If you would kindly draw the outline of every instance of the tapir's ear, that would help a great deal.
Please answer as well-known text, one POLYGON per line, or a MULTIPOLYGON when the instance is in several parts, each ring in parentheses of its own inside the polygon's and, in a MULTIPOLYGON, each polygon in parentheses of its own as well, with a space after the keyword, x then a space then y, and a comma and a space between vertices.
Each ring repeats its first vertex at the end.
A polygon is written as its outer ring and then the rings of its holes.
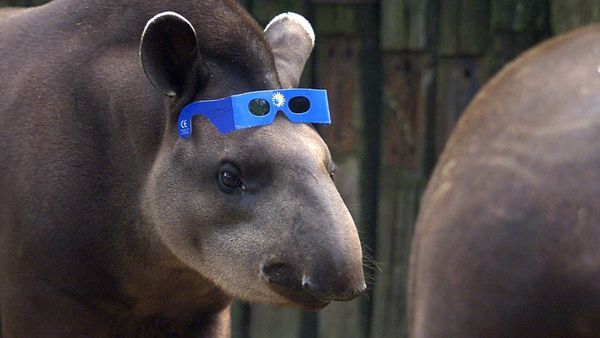
POLYGON ((190 76, 197 76, 196 66, 199 62, 198 48, 195 30, 189 21, 179 14, 172 12, 163 12, 153 17, 147 23, 141 38, 140 53, 141 60, 144 71, 152 84, 168 96, 181 95, 186 83, 190 83, 190 76))
POLYGON ((277 16, 269 23, 265 29, 265 34, 274 54, 277 70, 281 83, 284 88, 293 87, 297 87, 304 66, 310 55, 314 46, 315 40, 315 35, 311 24, 303 17, 295 13, 284 13, 277 16))

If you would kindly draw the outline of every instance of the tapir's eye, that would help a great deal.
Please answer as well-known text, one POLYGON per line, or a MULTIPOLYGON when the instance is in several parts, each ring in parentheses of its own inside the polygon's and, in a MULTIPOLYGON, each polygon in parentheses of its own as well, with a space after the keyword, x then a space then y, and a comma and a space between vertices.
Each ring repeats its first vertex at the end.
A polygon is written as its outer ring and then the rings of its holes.
POLYGON ((227 193, 232 193, 237 190, 244 190, 244 185, 239 176, 239 170, 234 166, 230 164, 226 163, 221 167, 218 177, 218 183, 221 190, 227 193))
POLYGON ((332 163, 330 168, 329 171, 329 175, 333 181, 334 180, 335 180, 336 167, 335 164, 332 163))

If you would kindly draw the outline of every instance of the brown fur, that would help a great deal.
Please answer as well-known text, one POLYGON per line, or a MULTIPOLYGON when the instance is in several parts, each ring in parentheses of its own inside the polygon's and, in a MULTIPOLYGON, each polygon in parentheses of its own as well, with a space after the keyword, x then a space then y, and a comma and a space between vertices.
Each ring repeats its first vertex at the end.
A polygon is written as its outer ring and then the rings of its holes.
POLYGON ((600 26, 596 25, 556 38, 533 49, 509 65, 483 88, 465 112, 451 137, 437 166, 422 202, 411 254, 410 285, 410 328, 412 337, 594 337, 600 332, 600 147, 600 26))

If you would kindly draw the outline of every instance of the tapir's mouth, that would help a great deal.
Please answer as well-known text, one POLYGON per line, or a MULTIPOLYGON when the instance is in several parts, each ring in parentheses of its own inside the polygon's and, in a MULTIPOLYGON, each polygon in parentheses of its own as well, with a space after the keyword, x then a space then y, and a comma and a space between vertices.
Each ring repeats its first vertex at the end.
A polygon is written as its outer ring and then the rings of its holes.
POLYGON ((309 311, 317 311, 322 309, 330 303, 330 301, 320 299, 314 296, 308 292, 300 288, 296 289, 292 289, 285 287, 279 285, 274 283, 268 283, 269 287, 275 292, 289 300, 293 303, 309 311))

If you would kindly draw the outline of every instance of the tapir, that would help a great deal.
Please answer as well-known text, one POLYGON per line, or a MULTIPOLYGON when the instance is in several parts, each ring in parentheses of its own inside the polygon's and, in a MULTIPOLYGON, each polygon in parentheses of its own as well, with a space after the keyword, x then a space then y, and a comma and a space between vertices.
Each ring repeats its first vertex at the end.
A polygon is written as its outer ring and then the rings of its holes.
POLYGON ((351 300, 365 291, 361 247, 354 222, 332 179, 334 165, 329 151, 313 125, 292 123, 280 113, 273 124, 222 134, 203 116, 194 117, 194 134, 186 140, 178 136, 176 123, 181 109, 192 101, 221 98, 244 92, 297 86, 301 73, 314 44, 314 31, 305 19, 294 13, 279 14, 264 31, 234 0, 56 0, 31 9, 5 9, 0 12, 0 337, 229 337, 229 308, 233 299, 318 310, 333 301, 351 300))
POLYGON ((441 156, 423 197, 411 249, 409 279, 409 332, 413 338, 458 337, 598 337, 600 333, 600 25, 594 25, 554 38, 530 50, 509 64, 481 89, 460 119, 441 156))

